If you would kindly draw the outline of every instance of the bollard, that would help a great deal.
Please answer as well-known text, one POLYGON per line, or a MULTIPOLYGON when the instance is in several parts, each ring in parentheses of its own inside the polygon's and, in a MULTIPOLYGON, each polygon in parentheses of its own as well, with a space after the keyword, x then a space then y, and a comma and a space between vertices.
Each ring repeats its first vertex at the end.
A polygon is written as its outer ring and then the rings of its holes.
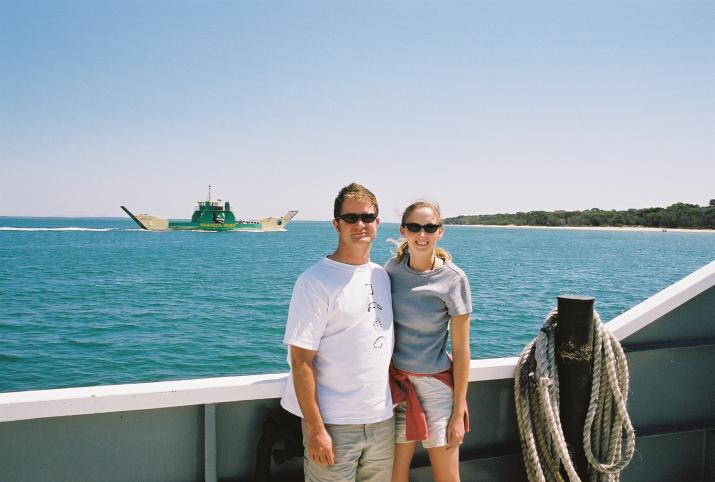
POLYGON ((588 480, 588 466, 583 447, 583 432, 590 399, 592 378, 592 357, 594 330, 593 325, 594 297, 564 295, 557 297, 558 320, 555 332, 555 355, 559 381, 560 401, 559 408, 563 432, 576 470, 581 480, 588 480))

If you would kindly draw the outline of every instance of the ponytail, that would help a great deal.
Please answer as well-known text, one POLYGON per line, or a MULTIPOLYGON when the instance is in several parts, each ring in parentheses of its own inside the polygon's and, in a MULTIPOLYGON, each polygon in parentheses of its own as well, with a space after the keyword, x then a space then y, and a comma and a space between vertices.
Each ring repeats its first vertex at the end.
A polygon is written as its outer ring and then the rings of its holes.
MULTIPOLYGON (((397 248, 396 255, 396 259, 398 264, 402 262, 406 255, 409 256, 408 245, 407 241, 403 239, 400 243, 397 248)), ((435 247, 435 255, 440 258, 444 261, 451 260, 451 254, 444 249, 440 247, 435 247)))
POLYGON ((401 263, 404 258, 407 253, 408 255, 408 244, 406 240, 402 239, 399 243, 396 254, 397 262, 398 264, 401 263))

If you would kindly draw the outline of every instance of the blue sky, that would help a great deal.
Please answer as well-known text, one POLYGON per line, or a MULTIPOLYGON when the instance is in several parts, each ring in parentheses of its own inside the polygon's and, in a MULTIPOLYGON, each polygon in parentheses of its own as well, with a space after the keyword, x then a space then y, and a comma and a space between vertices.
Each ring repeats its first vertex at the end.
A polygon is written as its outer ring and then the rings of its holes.
POLYGON ((0 1, 0 215, 123 216, 119 205, 167 217, 189 217, 196 199, 204 198, 209 182, 216 197, 231 200, 241 217, 262 217, 299 209, 298 219, 329 219, 336 190, 352 181, 361 182, 377 193, 384 219, 392 222, 413 199, 426 198, 440 202, 444 215, 587 208, 620 209, 668 205, 678 201, 706 204, 715 194, 715 2, 681 1, 658 2, 492 2, 360 2, 0 1))

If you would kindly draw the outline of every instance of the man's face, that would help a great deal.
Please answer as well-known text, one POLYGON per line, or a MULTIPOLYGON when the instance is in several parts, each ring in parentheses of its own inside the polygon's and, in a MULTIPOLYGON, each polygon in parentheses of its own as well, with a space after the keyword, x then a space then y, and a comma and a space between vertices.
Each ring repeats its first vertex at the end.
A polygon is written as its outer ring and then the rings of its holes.
MULTIPOLYGON (((362 219, 358 219, 356 223, 351 224, 342 219, 338 220, 333 220, 333 224, 339 235, 340 242, 348 246, 360 246, 369 245, 375 239, 379 222, 379 217, 372 222, 366 223, 362 219)), ((346 199, 342 206, 341 215, 350 214, 373 214, 377 211, 372 203, 351 199, 346 199)))

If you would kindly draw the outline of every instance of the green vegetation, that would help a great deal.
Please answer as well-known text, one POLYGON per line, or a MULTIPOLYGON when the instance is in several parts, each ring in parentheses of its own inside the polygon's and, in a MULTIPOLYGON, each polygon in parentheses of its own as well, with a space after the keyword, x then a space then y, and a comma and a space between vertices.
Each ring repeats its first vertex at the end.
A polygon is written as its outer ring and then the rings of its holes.
POLYGON ((700 206, 693 204, 677 203, 665 208, 660 207, 639 209, 630 209, 623 211, 610 210, 606 211, 595 208, 583 211, 555 211, 551 212, 543 211, 518 212, 514 214, 466 215, 443 219, 445 224, 464 225, 508 225, 531 226, 598 226, 619 227, 632 226, 666 228, 715 229, 715 199, 711 199, 708 206, 700 206))

